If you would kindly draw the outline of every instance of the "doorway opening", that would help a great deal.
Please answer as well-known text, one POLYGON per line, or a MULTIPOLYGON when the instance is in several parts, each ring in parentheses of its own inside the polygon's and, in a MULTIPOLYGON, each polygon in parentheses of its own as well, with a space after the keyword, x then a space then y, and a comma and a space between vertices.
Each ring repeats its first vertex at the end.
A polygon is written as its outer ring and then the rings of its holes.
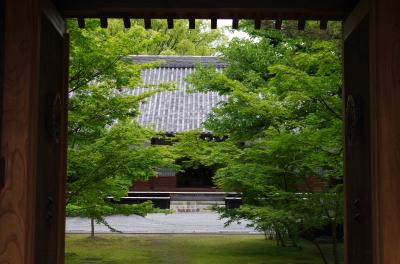
MULTIPOLYGON (((146 214, 150 209, 137 201, 171 201, 170 194, 150 192, 156 189, 162 178, 175 177, 175 188, 213 188, 215 184, 225 189, 224 199, 225 205, 231 203, 236 211, 215 208, 221 215, 233 222, 247 220, 267 237, 276 239, 281 246, 299 247, 297 237, 308 238, 323 253, 317 237, 334 233, 334 247, 338 246, 342 202, 340 190, 341 167, 331 161, 341 160, 341 142, 340 137, 341 123, 340 76, 341 70, 336 37, 341 34, 337 23, 330 32, 321 31, 314 22, 308 25, 312 30, 303 34, 296 33, 293 22, 285 24, 283 32, 269 31, 263 32, 249 28, 254 26, 252 22, 243 25, 248 28, 249 39, 235 40, 220 50, 228 61, 227 74, 215 70, 215 66, 203 65, 208 59, 204 56, 190 58, 200 61, 195 75, 187 75, 187 81, 199 92, 210 96, 214 91, 226 97, 213 109, 208 105, 211 115, 205 122, 209 128, 214 128, 217 136, 226 140, 210 140, 214 136, 197 132, 183 136, 172 145, 161 139, 167 137, 177 131, 165 130, 160 138, 133 122, 138 116, 138 107, 160 107, 161 103, 168 100, 177 108, 186 104, 169 95, 173 90, 180 73, 176 68, 188 67, 188 59, 174 55, 162 55, 157 57, 161 62, 130 54, 109 58, 105 57, 115 51, 99 45, 110 37, 116 42, 122 40, 125 35, 138 38, 129 46, 140 50, 165 48, 168 54, 176 52, 159 43, 144 42, 149 38, 146 24, 133 26, 135 34, 130 35, 129 30, 118 30, 118 25, 112 21, 100 22, 102 26, 108 26, 110 30, 101 29, 89 19, 85 24, 87 29, 79 30, 83 23, 75 23, 76 31, 71 33, 72 44, 76 35, 84 43, 90 36, 88 31, 92 26, 94 41, 85 44, 105 60, 96 62, 100 70, 91 71, 88 67, 72 67, 72 87, 70 102, 71 132, 70 148, 71 160, 69 184, 71 193, 76 195, 67 209, 74 215, 85 215, 99 222, 114 230, 103 215, 119 213, 113 206, 118 204, 128 214, 146 214), (129 177, 148 178, 156 167, 159 172, 176 175, 159 175, 148 182, 150 196, 135 190, 135 182, 128 196, 121 195, 121 188, 129 177), (291 230, 294 223, 306 219, 300 213, 314 208, 327 217, 311 228, 303 230, 305 222, 291 230), (146 83, 151 77, 150 71, 155 67, 163 69, 153 73, 161 81, 168 70, 170 83, 146 83), (171 168, 188 163, 187 156, 190 162, 201 164, 184 168, 176 173, 161 166, 170 163, 171 168), (171 160, 164 157, 170 146, 176 147, 177 159, 171 160), (274 219, 265 225, 261 222, 257 210, 261 210, 268 215, 262 221, 274 219), (127 210, 126 203, 135 204, 136 212, 127 210), (128 78, 142 73, 143 83, 137 78, 132 81, 128 78), (288 208, 286 201, 296 202, 297 208, 288 208), (141 60, 142 64, 126 64, 127 60, 141 60), (164 97, 152 101, 151 97, 160 93, 164 93, 164 97), (105 198, 92 194, 100 191, 109 195, 105 198), (141 91, 126 87, 135 82, 141 91), (85 171, 83 178, 75 177, 80 169, 85 171), (282 216, 272 219, 275 212, 286 212, 282 216), (186 63, 186 65, 171 67, 168 63, 186 63), (96 200, 105 203, 100 206, 91 206, 96 200), (117 112, 111 108, 118 104, 123 105, 117 112), (240 207, 236 201, 244 199, 244 206, 240 207), (93 80, 84 77, 87 69, 93 80), (333 228, 327 234, 323 234, 327 226, 333 228), (295 221, 286 223, 296 212, 295 221), (211 175, 217 172, 216 180, 211 181, 211 175), (95 188, 89 189, 91 177, 95 188), (122 173, 129 165, 128 176, 122 173), (309 200, 318 203, 310 207, 309 200), (100 122, 105 122, 101 128, 96 127, 100 122), (81 199, 79 195, 86 193, 87 197, 81 199), (113 191, 113 180, 118 188, 113 191), (198 153, 203 148, 206 153, 198 153), (162 143, 155 147, 154 142, 162 143), (89 166, 83 168, 82 162, 89 166), (314 40, 309 36, 318 37, 314 40)), ((169 125, 177 125, 169 119, 151 111, 135 120, 151 120, 153 126, 157 126, 157 118, 169 125)), ((89 54, 73 57, 82 51, 72 46, 72 57, 85 63, 94 63, 89 54)), ((190 40, 181 40, 186 45, 174 47, 184 50, 190 48, 190 40)), ((179 125, 184 128, 184 118, 178 116, 179 125)), ((118 46, 116 52, 127 52, 118 46)), ((271 28, 272 23, 265 23, 265 28, 271 28)), ((339 260, 339 255, 334 255, 336 264, 339 260)), ((204 115, 199 111, 190 114, 204 115)), ((189 107, 196 103, 187 101, 189 107)), ((202 99, 202 106, 206 105, 206 101, 202 99)))

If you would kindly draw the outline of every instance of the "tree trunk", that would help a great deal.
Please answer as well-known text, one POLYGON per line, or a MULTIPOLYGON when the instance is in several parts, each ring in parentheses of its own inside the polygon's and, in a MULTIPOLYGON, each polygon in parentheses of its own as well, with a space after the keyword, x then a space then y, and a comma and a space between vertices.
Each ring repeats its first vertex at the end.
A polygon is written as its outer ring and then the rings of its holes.
POLYGON ((276 231, 277 238, 278 244, 279 245, 282 247, 285 247, 286 246, 283 236, 282 236, 280 231, 276 231))
POLYGON ((324 264, 328 264, 328 262, 320 246, 316 240, 314 240, 316 239, 312 240, 312 242, 317 248, 324 263, 324 264))
POLYGON ((337 224, 334 222, 333 221, 331 225, 332 231, 332 251, 334 262, 334 264, 339 264, 338 254, 337 249, 337 224))
POLYGON ((94 218, 91 218, 91 238, 94 238, 94 230, 95 232, 94 227, 94 218))

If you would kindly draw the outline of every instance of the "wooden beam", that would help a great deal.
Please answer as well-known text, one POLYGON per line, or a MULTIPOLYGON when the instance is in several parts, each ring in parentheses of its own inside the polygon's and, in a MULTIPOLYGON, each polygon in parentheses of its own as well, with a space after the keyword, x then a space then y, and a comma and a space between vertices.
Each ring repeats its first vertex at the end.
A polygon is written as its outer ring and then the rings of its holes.
POLYGON ((369 0, 360 0, 360 1, 354 9, 352 13, 346 19, 343 24, 343 38, 346 39, 355 29, 361 22, 369 12, 369 0))
POLYGON ((109 17, 119 18, 127 14, 133 18, 143 18, 147 17, 163 19, 170 18, 173 12, 172 18, 179 19, 187 19, 191 16, 200 19, 211 19, 213 14, 210 14, 210 10, 221 19, 230 19, 236 16, 240 19, 253 19, 256 17, 273 20, 277 18, 277 14, 280 14, 281 18, 285 20, 296 20, 300 14, 305 20, 318 20, 322 18, 329 20, 344 20, 353 8, 357 0, 291 0, 269 1, 250 0, 246 1, 236 0, 222 0, 218 1, 212 0, 192 1, 176 0, 166 1, 162 0, 142 1, 120 0, 54 0, 65 17, 75 17, 79 16, 88 17, 98 17, 104 13, 109 17))
POLYGON ((43 12, 50 21, 54 27, 62 36, 66 30, 66 24, 65 20, 60 14, 57 9, 54 5, 53 2, 47 0, 42 2, 42 8, 43 12))

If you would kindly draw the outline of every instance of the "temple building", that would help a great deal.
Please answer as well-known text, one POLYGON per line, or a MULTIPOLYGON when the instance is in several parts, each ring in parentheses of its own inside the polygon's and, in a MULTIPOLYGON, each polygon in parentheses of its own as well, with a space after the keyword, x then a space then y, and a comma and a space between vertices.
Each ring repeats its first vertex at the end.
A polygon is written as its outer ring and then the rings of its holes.
MULTIPOLYGON (((148 56, 138 56, 130 56, 134 63, 140 64, 156 61, 163 61, 157 68, 146 69, 142 71, 143 86, 130 91, 133 95, 137 95, 147 90, 148 86, 171 82, 177 90, 160 92, 146 99, 146 103, 140 105, 140 115, 137 120, 141 125, 152 129, 167 137, 171 137, 178 133, 193 130, 200 130, 200 137, 212 137, 211 132, 205 130, 202 125, 213 107, 227 98, 215 92, 209 92, 205 93, 188 91, 189 85, 184 79, 194 72, 196 65, 200 64, 204 66, 215 67, 216 71, 222 72, 227 65, 217 57, 213 56, 164 56, 160 55, 148 56)), ((163 168, 158 168, 158 176, 152 177, 146 181, 133 183, 128 196, 124 200, 137 202, 145 199, 153 201, 157 206, 174 209, 178 211, 198 211, 208 208, 211 204, 225 205, 239 200, 236 194, 222 192, 214 186, 212 178, 215 172, 211 167, 199 167, 177 172, 173 169, 163 168)), ((172 144, 164 137, 152 138, 152 144, 172 144)))

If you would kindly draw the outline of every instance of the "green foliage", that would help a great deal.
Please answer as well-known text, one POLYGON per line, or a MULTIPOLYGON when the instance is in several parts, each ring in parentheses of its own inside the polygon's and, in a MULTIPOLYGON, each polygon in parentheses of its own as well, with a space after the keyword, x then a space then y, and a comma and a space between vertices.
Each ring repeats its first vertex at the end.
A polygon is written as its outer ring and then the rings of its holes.
POLYGON ((141 70, 159 65, 162 61, 145 64, 133 64, 127 56, 141 54, 210 55, 214 53, 214 42, 224 41, 224 37, 220 30, 206 31, 204 22, 198 21, 196 29, 187 31, 187 22, 178 20, 172 30, 167 29, 165 21, 153 20, 153 29, 145 30, 140 20, 132 20, 132 26, 129 30, 124 28, 121 20, 109 20, 108 29, 99 28, 99 20, 87 19, 85 29, 79 29, 75 20, 67 21, 71 39, 70 58, 68 144, 67 212, 71 215, 89 217, 110 227, 103 217, 112 214, 137 214, 142 215, 155 210, 149 202, 139 205, 122 205, 117 203, 120 198, 124 196, 134 181, 143 180, 156 175, 156 168, 173 166, 173 158, 164 146, 150 146, 150 139, 155 133, 141 127, 133 120, 139 115, 138 108, 140 103, 145 103, 146 98, 160 91, 174 89, 174 83, 169 83, 147 86, 147 91, 135 96, 131 95, 130 90, 143 85, 140 75, 141 70))
MULTIPOLYGON (((342 124, 341 95, 341 59, 340 50, 336 40, 330 37, 313 39, 306 35, 288 36, 290 34, 268 30, 255 32, 250 30, 254 38, 249 40, 234 39, 228 46, 221 48, 222 57, 228 64, 228 68, 222 73, 217 73, 213 68, 201 67, 186 80, 193 85, 193 90, 204 91, 215 91, 229 96, 227 100, 214 109, 204 124, 205 128, 228 139, 220 145, 204 141, 201 152, 195 151, 189 143, 182 143, 180 147, 186 144, 192 148, 186 152, 194 152, 193 158, 202 163, 212 164, 212 158, 218 157, 218 151, 226 146, 230 146, 230 155, 223 153, 214 162, 219 168, 214 179, 216 185, 227 191, 242 192, 244 207, 234 210, 219 209, 220 213, 231 220, 250 219, 258 229, 274 235, 281 245, 285 245, 289 239, 294 245, 301 234, 314 241, 314 232, 328 225, 335 227, 342 222, 342 198, 341 183, 343 175, 341 129, 342 124), (310 184, 310 179, 319 184, 318 188, 310 184)), ((179 153, 185 153, 181 148, 179 153)))
POLYGON ((228 159, 232 156, 233 152, 237 151, 236 146, 231 144, 231 142, 220 142, 213 139, 208 138, 202 139, 200 136, 200 130, 187 131, 189 132, 181 133, 176 135, 172 149, 173 154, 175 155, 175 159, 185 160, 182 165, 183 169, 191 167, 197 167, 200 165, 204 165, 210 167, 216 167, 214 168, 224 167, 227 159, 228 159))
POLYGON ((155 175, 154 169, 159 166, 167 166, 171 161, 162 147, 146 146, 144 143, 149 141, 151 133, 143 129, 132 121, 121 121, 103 132, 101 137, 94 140, 88 144, 77 144, 68 148, 68 202, 74 204, 86 204, 90 206, 104 203, 104 199, 109 196, 117 198, 126 195, 127 188, 132 184, 132 180, 143 180, 155 175))

